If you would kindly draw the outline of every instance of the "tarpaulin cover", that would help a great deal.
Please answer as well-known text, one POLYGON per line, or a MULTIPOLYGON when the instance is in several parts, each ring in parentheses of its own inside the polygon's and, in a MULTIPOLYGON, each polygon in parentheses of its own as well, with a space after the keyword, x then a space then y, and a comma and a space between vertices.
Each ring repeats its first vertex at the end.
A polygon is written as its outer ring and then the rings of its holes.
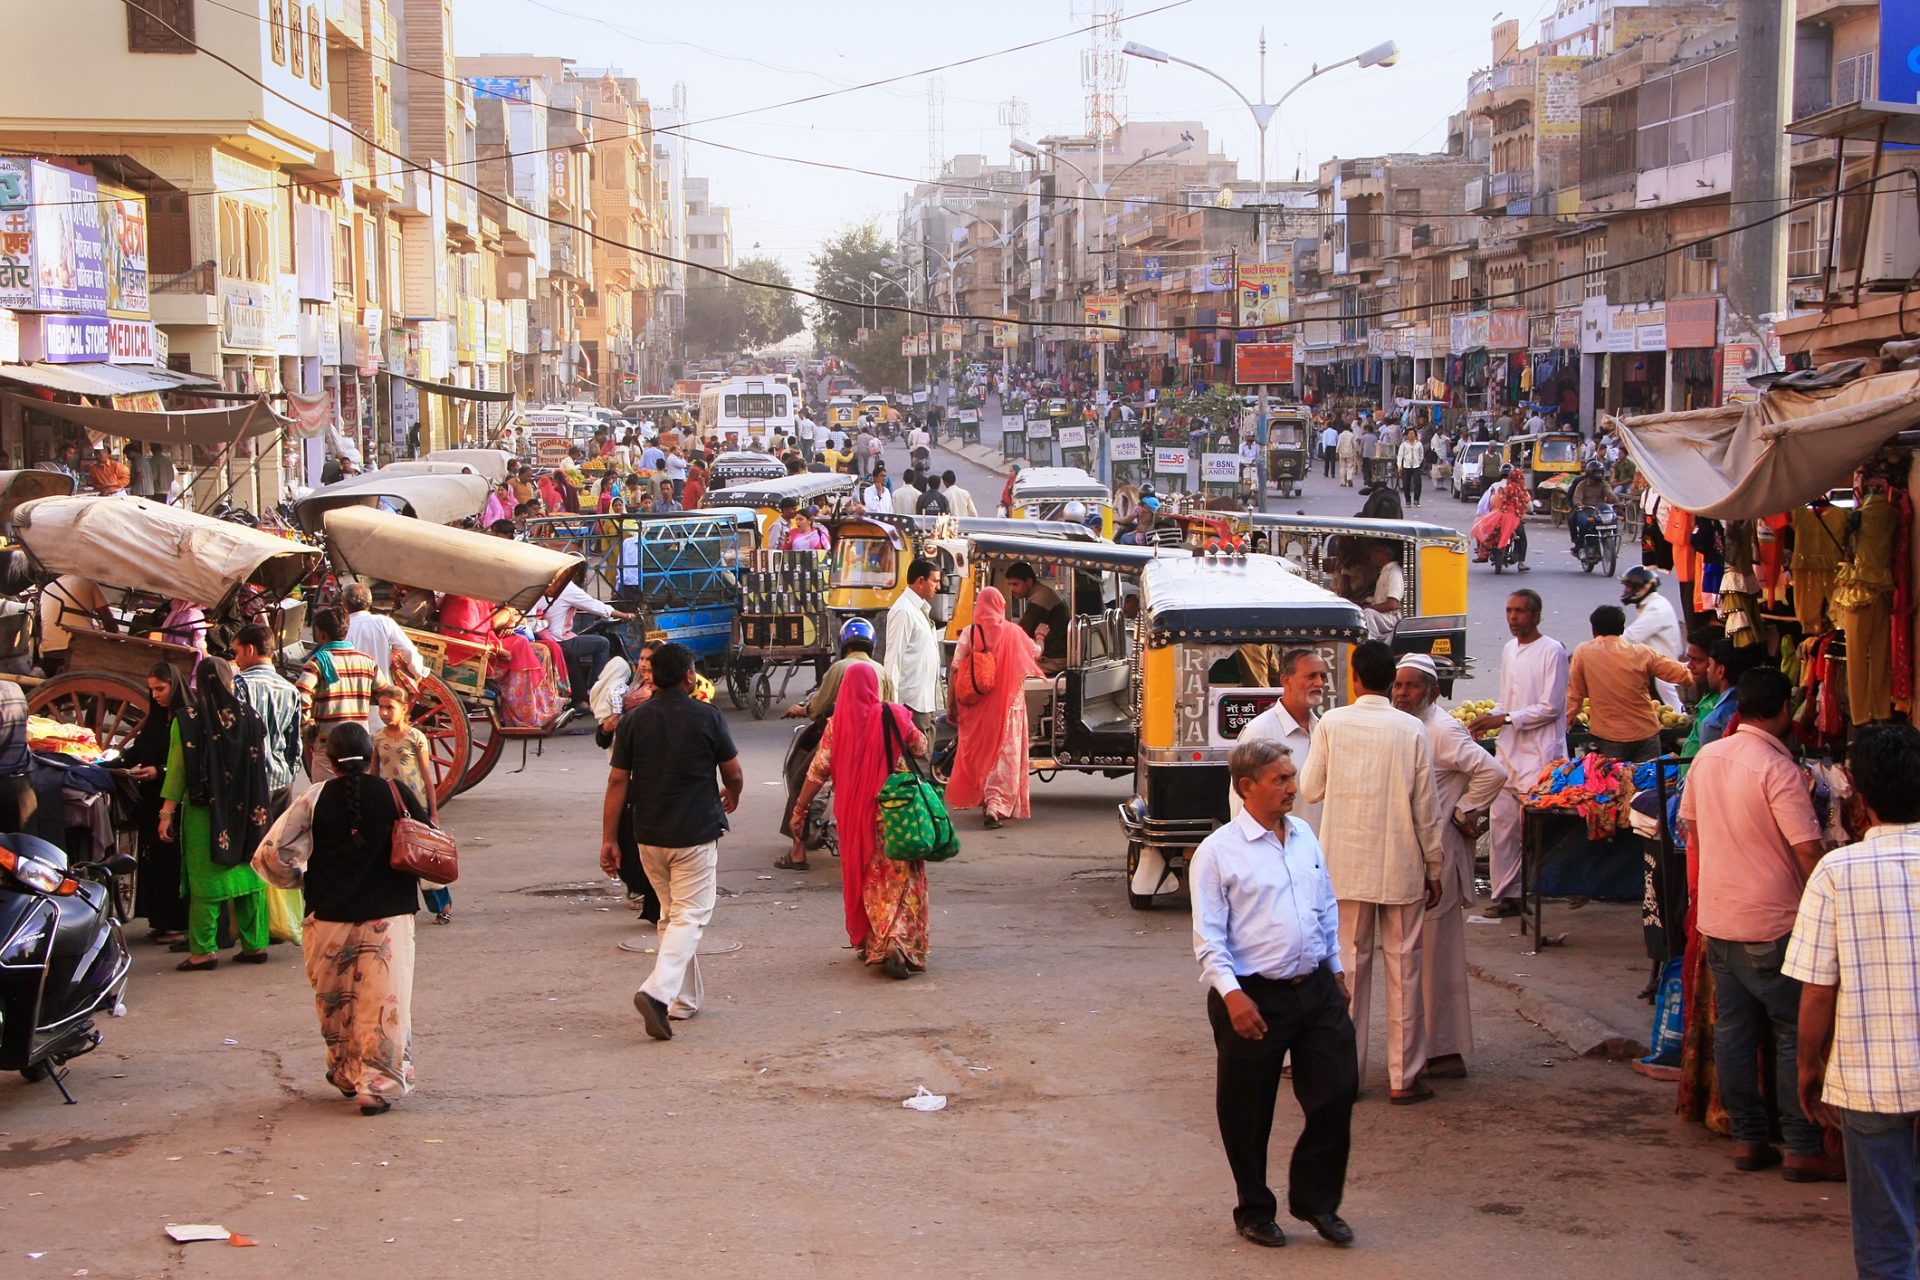
POLYGON ((455 448, 430 451, 425 457, 425 461, 450 463, 468 467, 494 484, 504 481, 515 462, 514 456, 504 450, 487 448, 455 448))
POLYGON ((586 563, 582 557, 526 543, 409 518, 381 510, 355 506, 326 511, 324 521, 329 557, 345 572, 426 590, 468 596, 491 603, 524 609, 580 573, 586 563))
POLYGON ((77 489, 77 479, 65 473, 45 470, 0 471, 0 525, 10 521, 15 510, 24 503, 40 497, 72 495, 77 489))
POLYGON ((280 429, 288 422, 261 401, 231 408, 148 412, 57 403, 7 392, 7 398, 17 400, 38 413, 54 416, 109 436, 148 443, 213 446, 230 445, 238 439, 267 435, 280 429))
POLYGON ((75 574, 99 584, 184 600, 207 609, 218 608, 242 584, 253 582, 280 598, 319 565, 319 549, 242 525, 124 494, 112 497, 46 497, 22 504, 13 514, 14 535, 43 568, 53 574, 75 574))
POLYGON ((1613 421, 1632 458, 1653 489, 1682 510, 1722 520, 1752 519, 1793 509, 1850 480, 1851 473, 1897 433, 1920 425, 1920 371, 1900 371, 1866 376, 1836 389, 1809 391, 1773 388, 1751 403, 1613 421))

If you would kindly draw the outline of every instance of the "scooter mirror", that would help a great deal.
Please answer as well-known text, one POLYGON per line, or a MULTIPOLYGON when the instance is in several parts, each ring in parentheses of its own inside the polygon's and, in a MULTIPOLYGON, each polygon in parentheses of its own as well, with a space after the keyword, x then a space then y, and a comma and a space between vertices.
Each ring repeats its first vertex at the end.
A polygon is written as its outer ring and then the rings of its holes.
POLYGON ((110 874, 117 875, 129 875, 135 873, 138 868, 138 862, 133 856, 125 854, 115 854, 107 859, 103 865, 110 874))

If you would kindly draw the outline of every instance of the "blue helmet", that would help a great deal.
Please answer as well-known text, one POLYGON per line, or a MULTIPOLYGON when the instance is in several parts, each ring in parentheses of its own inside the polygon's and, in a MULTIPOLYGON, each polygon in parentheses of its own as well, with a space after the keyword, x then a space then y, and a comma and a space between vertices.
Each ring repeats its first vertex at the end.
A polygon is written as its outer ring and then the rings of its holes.
POLYGON ((864 642, 870 651, 874 645, 876 633, 871 622, 863 617, 852 617, 844 623, 839 634, 839 646, 843 652, 852 641, 864 642))

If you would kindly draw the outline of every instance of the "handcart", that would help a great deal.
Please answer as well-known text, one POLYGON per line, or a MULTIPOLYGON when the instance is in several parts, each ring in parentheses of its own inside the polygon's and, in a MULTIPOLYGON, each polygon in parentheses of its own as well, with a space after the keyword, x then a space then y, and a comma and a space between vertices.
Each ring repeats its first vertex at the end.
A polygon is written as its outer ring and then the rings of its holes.
POLYGON ((764 719, 779 697, 783 702, 795 671, 809 665, 820 675, 833 658, 833 641, 827 621, 828 556, 823 552, 763 550, 749 552, 742 577, 742 597, 728 653, 726 688, 735 707, 749 708, 755 719, 764 719))

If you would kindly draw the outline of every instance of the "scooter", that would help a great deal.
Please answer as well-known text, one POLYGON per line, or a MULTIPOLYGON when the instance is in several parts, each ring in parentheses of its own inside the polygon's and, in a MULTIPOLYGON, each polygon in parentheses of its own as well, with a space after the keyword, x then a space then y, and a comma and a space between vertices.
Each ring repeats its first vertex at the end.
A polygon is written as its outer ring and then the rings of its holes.
POLYGON ((1616 569, 1620 546, 1621 532, 1618 510, 1611 504, 1583 507, 1580 513, 1588 518, 1587 528, 1575 545, 1575 554, 1580 561, 1584 572, 1592 572, 1597 565, 1604 565, 1604 575, 1612 577, 1616 569))
MULTIPOLYGON (((825 848, 833 856, 838 857, 837 828, 833 813, 831 782, 817 791, 806 816, 804 830, 800 832, 802 850, 809 853, 825 848)), ((793 731, 783 761, 782 777, 792 778, 810 762, 822 735, 823 723, 804 719, 793 731)))
POLYGON ((29 1083, 50 1078, 69 1106, 77 1102, 65 1085, 65 1063, 98 1047, 102 1037, 93 1018, 118 1006, 131 964, 115 909, 112 877, 133 874, 137 863, 121 853, 100 862, 70 865, 61 849, 36 837, 17 833, 0 835, 0 1070, 18 1071, 29 1083))

